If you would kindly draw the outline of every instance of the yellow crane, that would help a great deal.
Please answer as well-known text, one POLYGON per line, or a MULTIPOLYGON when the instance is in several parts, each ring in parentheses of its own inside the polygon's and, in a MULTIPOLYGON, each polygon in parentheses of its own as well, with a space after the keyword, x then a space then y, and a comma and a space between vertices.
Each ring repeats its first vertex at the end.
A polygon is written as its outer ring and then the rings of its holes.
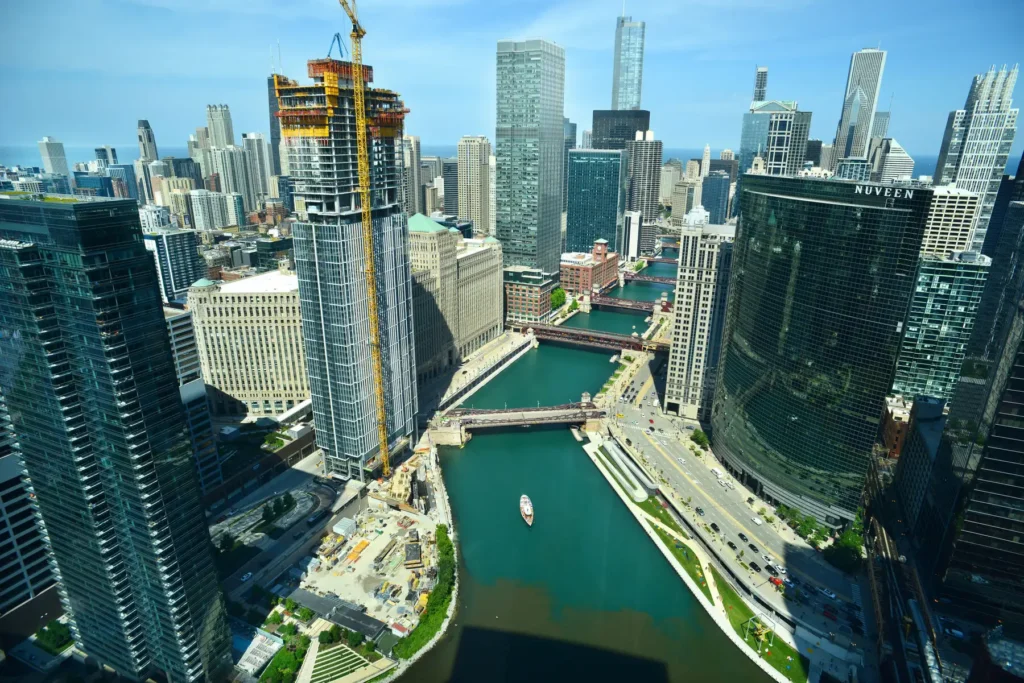
POLYGON ((366 32, 359 23, 354 7, 354 0, 351 6, 347 0, 338 0, 352 23, 352 29, 350 34, 357 145, 357 164, 362 223, 370 334, 370 346, 381 460, 383 476, 388 477, 390 472, 389 436, 388 432, 380 333, 372 217, 370 168, 368 148, 368 127, 365 100, 365 88, 361 42, 366 32))

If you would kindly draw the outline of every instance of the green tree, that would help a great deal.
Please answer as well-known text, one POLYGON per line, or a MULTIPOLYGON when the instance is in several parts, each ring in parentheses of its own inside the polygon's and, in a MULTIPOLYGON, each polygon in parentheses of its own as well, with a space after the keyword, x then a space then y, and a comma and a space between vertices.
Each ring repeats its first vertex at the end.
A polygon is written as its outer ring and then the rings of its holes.
POLYGON ((294 498, 290 492, 286 492, 282 498, 284 502, 286 509, 294 506, 295 502, 294 498))
POLYGON ((569 312, 573 312, 579 309, 579 305, 577 300, 573 299, 570 303, 570 304, 568 308, 569 312))
POLYGON ((292 598, 288 598, 285 602, 285 609, 289 612, 294 612, 298 608, 298 604, 292 598))
POLYGON ((282 614, 278 611, 275 610, 268 615, 266 619, 266 623, 271 624, 282 624, 283 620, 282 614))
POLYGON ((263 522, 269 523, 272 522, 275 517, 271 504, 268 504, 263 507, 262 518, 263 522))
POLYGON ((691 434, 690 439, 702 449, 707 449, 709 445, 709 440, 705 433, 699 429, 695 429, 691 434))
POLYGON ((297 633, 298 627, 293 623, 282 625, 278 630, 278 634, 289 636, 293 636, 297 633))
POLYGON ((552 292, 550 296, 552 308, 559 308, 564 305, 566 298, 565 290, 557 286, 552 292))
POLYGON ((766 515, 767 511, 767 507, 761 506, 758 511, 758 515, 762 516, 762 517, 766 515))
POLYGON ((823 556, 827 561, 843 571, 850 573, 854 573, 860 569, 863 557, 862 550, 864 538, 851 528, 844 531, 835 542, 823 551, 823 556))
POLYGON ((331 644, 336 641, 334 641, 329 631, 321 631, 318 636, 318 642, 322 645, 326 645, 331 644))
POLYGON ((333 624, 329 630, 331 637, 331 642, 337 643, 342 640, 343 629, 339 625, 333 624))
POLYGON ((375 641, 369 640, 365 642, 364 649, 367 653, 375 651, 376 646, 375 641))
POLYGON ((310 608, 306 607, 301 607, 297 613, 297 617, 300 621, 304 622, 308 622, 314 618, 314 612, 310 608))
POLYGON ((800 522, 797 528, 797 533, 802 537, 806 538, 812 535, 818 530, 819 526, 816 519, 810 515, 806 515, 800 522))
POLYGON ((349 631, 347 635, 347 642, 350 647, 355 648, 359 646, 363 642, 364 638, 363 634, 357 631, 349 631))

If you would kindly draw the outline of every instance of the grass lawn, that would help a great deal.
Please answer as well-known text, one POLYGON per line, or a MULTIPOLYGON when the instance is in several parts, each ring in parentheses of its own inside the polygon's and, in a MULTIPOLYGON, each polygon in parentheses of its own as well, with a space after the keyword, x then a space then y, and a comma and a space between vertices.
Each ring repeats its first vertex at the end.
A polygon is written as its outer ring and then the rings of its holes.
POLYGON ((674 519, 669 511, 665 509, 657 498, 653 496, 640 503, 637 504, 641 509, 681 535, 685 538, 689 538, 689 536, 674 519))
MULTIPOLYGON (((806 657, 777 637, 773 645, 763 645, 761 657, 788 679, 796 683, 806 683, 808 676, 809 662, 806 657)), ((715 581, 731 624, 738 635, 744 638, 745 622, 755 614, 717 571, 712 567, 711 573, 715 581)), ((752 634, 746 642, 756 652, 756 645, 752 634)))
POLYGON ((715 603, 702 568, 698 559, 689 547, 675 539, 659 528, 654 526, 654 530, 662 542, 673 554, 694 581, 700 586, 702 591, 711 603, 715 603))
POLYGON ((337 644, 318 651, 317 656, 311 676, 311 683, 323 683, 343 677, 365 666, 367 661, 344 644, 337 644))

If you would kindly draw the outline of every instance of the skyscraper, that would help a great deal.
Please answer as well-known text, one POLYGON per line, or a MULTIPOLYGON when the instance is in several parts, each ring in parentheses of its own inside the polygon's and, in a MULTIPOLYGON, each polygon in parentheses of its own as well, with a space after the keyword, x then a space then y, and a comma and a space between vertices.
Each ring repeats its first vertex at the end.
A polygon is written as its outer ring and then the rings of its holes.
POLYGON ((711 159, 710 146, 706 145, 703 152, 700 169, 702 179, 705 178, 709 175, 711 168, 711 159))
POLYGON ((227 197, 222 193, 201 189, 190 191, 190 202, 192 209, 192 222, 195 229, 203 231, 215 230, 232 225, 228 215, 227 197))
POLYGON ((268 77, 268 100, 270 135, 270 142, 269 140, 271 163, 271 171, 270 175, 278 176, 282 175, 282 170, 280 154, 281 139, 280 126, 280 122, 277 113, 279 110, 275 84, 275 73, 268 77))
POLYGON ((236 192, 242 195, 244 202, 244 211, 255 211, 258 207, 258 184, 254 181, 253 170, 252 154, 248 149, 232 146, 221 148, 214 148, 210 150, 210 156, 214 173, 218 174, 222 192, 228 193, 236 192))
POLYGON ((969 251, 980 208, 979 198, 976 194, 948 186, 933 187, 920 254, 944 257, 952 253, 969 251))
POLYGON ((242 147, 249 152, 249 170, 256 199, 256 204, 249 209, 254 210, 270 196, 271 155, 268 144, 262 133, 242 133, 242 147))
POLYGON ((708 222, 713 225, 720 225, 726 223, 728 216, 728 208, 730 183, 728 174, 722 171, 715 171, 701 181, 701 204, 709 213, 708 222))
MULTIPOLYGON (((312 84, 303 85, 278 77, 282 132, 289 155, 296 204, 305 207, 293 229, 295 263, 298 276, 304 342, 317 443, 323 450, 326 470, 332 476, 363 481, 380 466, 380 442, 375 419, 376 405, 369 323, 366 316, 368 289, 365 277, 365 253, 356 164, 341 161, 351 160, 357 134, 351 113, 354 103, 351 63, 328 58, 308 61, 312 84)), ((409 445, 414 433, 417 405, 410 269, 406 220, 402 207, 401 144, 404 105, 393 91, 366 87, 367 117, 382 122, 369 141, 371 162, 374 253, 387 430, 391 454, 409 445)), ((368 81, 373 74, 370 65, 363 66, 368 81)))
POLYGON ((913 176, 914 160, 896 140, 891 138, 872 138, 871 153, 869 157, 869 166, 871 170, 871 180, 875 181, 888 182, 903 180, 910 180, 913 176))
POLYGON ((459 169, 458 158, 452 159, 444 159, 442 162, 442 173, 444 192, 444 211, 445 215, 457 216, 459 209, 459 169))
POLYGON ((503 40, 497 44, 496 133, 496 236, 502 244, 504 264, 529 266, 555 276, 559 271, 560 243, 562 163, 564 152, 563 120, 565 55, 563 48, 544 40, 511 41, 503 40))
POLYGON ((741 214, 734 251, 727 315, 712 416, 714 450, 724 463, 757 492, 834 525, 855 518, 885 398, 890 388, 901 338, 901 329, 912 293, 931 194, 931 189, 851 183, 805 178, 746 175, 743 182, 741 214))
POLYGON ((209 133, 211 148, 223 148, 234 145, 234 136, 231 115, 228 105, 221 104, 219 105, 207 105, 207 128, 209 133))
POLYGON ((835 161, 848 157, 866 157, 868 143, 873 134, 872 129, 887 53, 882 50, 867 48, 852 54, 844 98, 844 104, 834 143, 835 151, 835 161))
POLYGON ((48 174, 59 174, 69 178, 70 176, 63 144, 53 137, 45 136, 38 144, 43 163, 44 169, 48 174))
POLYGON ((613 72, 612 101, 611 110, 631 110, 640 108, 641 98, 645 32, 645 23, 641 21, 634 22, 631 17, 619 16, 616 21, 613 72))
POLYGON ((117 164, 108 166, 107 171, 111 178, 122 182, 127 193, 127 197, 133 199, 139 200, 138 189, 138 185, 134 170, 134 166, 127 164, 117 164))
MULTIPOLYGON (((750 111, 743 116, 738 165, 739 176, 737 180, 736 196, 741 196, 742 175, 749 171, 755 157, 760 157, 765 163, 765 173, 769 175, 796 175, 803 166, 811 121, 812 113, 799 111, 796 101, 770 100, 752 103, 750 111)), ((735 200, 733 214, 737 213, 741 203, 735 200)))
POLYGON ((457 149, 458 201, 458 218, 473 221, 475 233, 488 236, 491 232, 490 217, 490 183, 489 162, 491 149, 489 140, 482 136, 466 136, 460 139, 457 149))
POLYGON ((421 174, 420 140, 418 136, 407 136, 403 136, 403 148, 404 209, 409 217, 418 213, 424 213, 421 174))
POLYGON ((565 212, 567 205, 567 180, 568 154, 570 149, 576 148, 577 144, 577 125, 569 120, 566 116, 563 120, 564 145, 563 166, 562 201, 562 211, 565 212))
POLYGON ((586 149, 592 148, 592 130, 583 130, 581 144, 581 148, 586 149))
POLYGON ((768 67, 757 66, 755 74, 755 82, 752 101, 757 102, 766 100, 767 85, 768 77, 768 67))
POLYGON ((139 160, 146 162, 153 161, 158 159, 158 151, 154 133, 147 120, 139 120, 137 130, 139 149, 139 160))
POLYGON ((8 294, 0 298, 0 317, 14 334, 0 336, 0 389, 44 524, 61 581, 61 598, 77 646, 100 662, 137 681, 161 671, 167 681, 215 680, 230 665, 230 639, 166 328, 164 324, 155 268, 143 244, 135 200, 52 202, 13 198, 0 201, 0 286, 8 294), (43 262, 63 264, 44 270, 43 262))
POLYGON ((591 146, 594 149, 625 149, 628 143, 634 140, 637 132, 642 132, 650 129, 650 112, 645 110, 620 111, 612 110, 594 110, 593 116, 591 146))
POLYGON ((171 230, 164 229, 145 233, 144 242, 146 249, 151 252, 157 267, 158 280, 162 298, 165 303, 177 302, 183 304, 189 288, 194 282, 206 276, 206 264, 198 251, 199 237, 195 230, 171 230))
POLYGON ((887 111, 876 111, 873 119, 871 133, 871 138, 886 138, 888 133, 888 128, 890 120, 890 116, 891 112, 887 111))
POLYGON ((97 160, 103 162, 106 166, 117 164, 118 161, 116 149, 108 145, 106 145, 95 148, 94 152, 97 160))
POLYGON ((992 68, 985 74, 978 75, 973 79, 964 108, 949 114, 934 175, 935 185, 955 183, 956 187, 978 193, 981 197, 982 207, 971 250, 980 251, 984 243, 1000 182, 1015 134, 1019 109, 1012 108, 1012 95, 1018 72, 1016 65, 1009 71, 1005 66, 997 72, 992 68))
POLYGON ((659 201, 663 144, 661 140, 655 140, 653 131, 636 132, 636 139, 628 145, 630 176, 628 210, 642 212, 644 224, 653 224, 659 216, 659 201))
POLYGON ((568 203, 566 221, 566 251, 588 253, 597 239, 605 239, 618 253, 622 240, 623 215, 626 208, 626 190, 628 183, 628 158, 623 150, 581 150, 570 150, 568 160, 568 203))

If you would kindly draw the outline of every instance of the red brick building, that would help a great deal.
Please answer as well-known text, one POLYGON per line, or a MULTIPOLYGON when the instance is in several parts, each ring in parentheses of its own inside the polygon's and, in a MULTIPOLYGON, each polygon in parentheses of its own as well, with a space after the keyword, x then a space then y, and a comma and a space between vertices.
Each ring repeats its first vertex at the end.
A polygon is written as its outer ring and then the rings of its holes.
POLYGON ((595 242, 591 253, 564 253, 561 257, 560 273, 561 286, 568 294, 579 295, 602 289, 617 280, 618 256, 615 252, 609 252, 607 240, 599 239, 595 242))

